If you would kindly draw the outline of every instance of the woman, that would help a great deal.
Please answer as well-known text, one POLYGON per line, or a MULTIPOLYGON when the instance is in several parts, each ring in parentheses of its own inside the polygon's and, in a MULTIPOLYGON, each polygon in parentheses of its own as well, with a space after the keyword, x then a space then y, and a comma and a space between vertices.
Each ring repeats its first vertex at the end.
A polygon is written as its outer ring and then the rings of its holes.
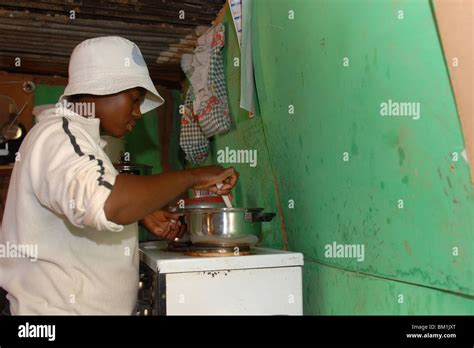
POLYGON ((239 176, 234 169, 211 166, 149 176, 119 175, 102 149, 106 144, 100 139, 100 130, 112 136, 119 137, 132 130, 138 117, 164 103, 151 81, 143 56, 135 44, 121 37, 101 37, 84 41, 75 48, 70 59, 68 85, 56 108, 46 110, 38 116, 38 122, 27 135, 19 151, 19 161, 15 164, 8 193, 0 242, 23 251, 14 257, 0 258, 0 286, 7 290, 11 314, 133 314, 136 304, 138 280, 138 247, 136 222, 142 220, 147 228, 168 239, 173 239, 179 232, 177 215, 159 210, 189 188, 204 188, 219 194, 228 194, 239 176), (220 182, 225 183, 219 190, 215 185, 220 182))

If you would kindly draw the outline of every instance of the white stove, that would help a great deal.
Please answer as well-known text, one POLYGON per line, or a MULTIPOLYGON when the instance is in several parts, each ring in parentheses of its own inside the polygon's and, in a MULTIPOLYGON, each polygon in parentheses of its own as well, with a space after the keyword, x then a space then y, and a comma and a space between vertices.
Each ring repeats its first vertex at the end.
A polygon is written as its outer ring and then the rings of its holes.
POLYGON ((140 282, 139 303, 137 314, 142 315, 302 315, 302 277, 303 257, 301 253, 270 249, 252 247, 249 251, 241 252, 237 249, 228 256, 194 256, 187 252, 177 251, 167 251, 168 242, 156 241, 140 243, 140 282))

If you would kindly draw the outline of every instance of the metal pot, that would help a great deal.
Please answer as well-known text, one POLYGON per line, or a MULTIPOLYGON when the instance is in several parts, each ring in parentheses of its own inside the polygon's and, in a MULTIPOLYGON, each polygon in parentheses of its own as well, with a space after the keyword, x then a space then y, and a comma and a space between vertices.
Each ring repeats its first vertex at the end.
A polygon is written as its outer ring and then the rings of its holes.
MULTIPOLYGON (((184 213, 185 210, 193 209, 197 209, 218 208, 225 207, 225 204, 221 196, 205 196, 201 197, 193 198, 188 199, 180 200, 173 204, 168 207, 168 211, 175 212, 184 213)), ((178 237, 173 240, 174 243, 191 243, 188 233, 184 233, 181 237, 178 237)), ((186 224, 186 219, 184 217, 180 218, 181 223, 186 224)))
POLYGON ((261 232, 261 223, 271 221, 274 217, 276 213, 264 213, 262 208, 244 209, 246 208, 190 208, 181 210, 184 214, 184 219, 187 226, 187 232, 193 244, 220 246, 224 247, 243 246, 250 246, 254 245, 258 242, 261 232))

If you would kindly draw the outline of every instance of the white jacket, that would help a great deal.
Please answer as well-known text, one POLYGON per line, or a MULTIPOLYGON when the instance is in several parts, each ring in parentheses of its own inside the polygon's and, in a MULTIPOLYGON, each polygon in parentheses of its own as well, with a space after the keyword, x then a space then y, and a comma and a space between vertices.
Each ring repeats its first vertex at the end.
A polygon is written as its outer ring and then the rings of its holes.
POLYGON ((138 250, 137 225, 121 226, 107 220, 103 208, 114 184, 117 172, 102 148, 107 144, 100 138, 99 127, 100 119, 85 118, 64 109, 49 109, 38 115, 38 123, 33 127, 24 140, 19 151, 20 156, 14 167, 10 183, 0 236, 0 245, 7 245, 11 249, 22 250, 22 254, 0 258, 0 284, 8 293, 12 314, 132 314, 135 308, 138 288, 138 250), (33 246, 37 246, 37 255, 33 255, 33 246))

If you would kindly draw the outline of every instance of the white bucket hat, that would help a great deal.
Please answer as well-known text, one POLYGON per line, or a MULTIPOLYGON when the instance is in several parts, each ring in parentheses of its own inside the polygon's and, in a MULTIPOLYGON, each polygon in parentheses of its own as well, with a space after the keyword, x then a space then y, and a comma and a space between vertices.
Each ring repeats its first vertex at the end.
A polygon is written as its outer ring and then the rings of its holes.
POLYGON ((69 79, 63 95, 59 99, 60 103, 68 96, 79 94, 108 95, 120 92, 135 87, 141 87, 147 90, 145 98, 139 109, 143 114, 163 104, 164 100, 159 94, 150 78, 146 63, 137 45, 127 39, 116 36, 108 36, 89 39, 82 42, 76 46, 71 55, 69 65, 69 79))

